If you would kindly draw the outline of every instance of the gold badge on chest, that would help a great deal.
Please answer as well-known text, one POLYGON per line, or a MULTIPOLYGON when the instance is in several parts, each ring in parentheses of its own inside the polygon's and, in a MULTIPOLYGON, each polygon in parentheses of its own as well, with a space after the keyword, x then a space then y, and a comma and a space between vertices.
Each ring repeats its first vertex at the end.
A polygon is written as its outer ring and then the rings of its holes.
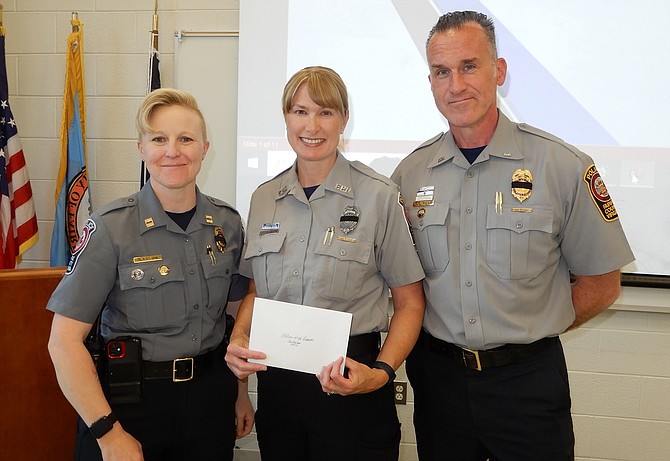
POLYGON ((530 197, 532 193, 532 180, 533 180, 531 172, 528 170, 517 169, 512 176, 511 190, 512 196, 522 202, 530 197))

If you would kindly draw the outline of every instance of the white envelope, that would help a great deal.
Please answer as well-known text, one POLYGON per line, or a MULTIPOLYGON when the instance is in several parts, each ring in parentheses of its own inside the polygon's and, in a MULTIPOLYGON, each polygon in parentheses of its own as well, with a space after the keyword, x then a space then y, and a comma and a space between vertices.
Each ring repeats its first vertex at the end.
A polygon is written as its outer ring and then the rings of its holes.
MULTIPOLYGON (((260 363, 270 366, 309 373, 318 374, 324 366, 329 364, 341 357, 346 357, 348 343, 352 319, 352 313, 312 307, 260 298, 256 298, 253 310, 249 344, 249 349, 265 353, 268 357, 263 360, 249 359, 250 362, 260 363)), ((344 362, 340 371, 344 372, 344 362)))

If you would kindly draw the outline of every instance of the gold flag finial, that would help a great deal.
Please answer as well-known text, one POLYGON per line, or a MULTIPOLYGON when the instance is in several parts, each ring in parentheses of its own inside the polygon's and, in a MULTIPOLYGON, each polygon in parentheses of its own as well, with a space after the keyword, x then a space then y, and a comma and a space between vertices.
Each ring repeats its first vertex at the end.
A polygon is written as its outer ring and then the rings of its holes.
POLYGON ((155 4, 154 11, 152 27, 151 34, 152 32, 152 47, 156 50, 158 50, 158 16, 157 12, 158 8, 158 0, 155 0, 155 4))
POLYGON ((76 12, 72 12, 72 17, 71 22, 72 28, 72 32, 78 32, 79 30, 79 24, 78 13, 76 12))

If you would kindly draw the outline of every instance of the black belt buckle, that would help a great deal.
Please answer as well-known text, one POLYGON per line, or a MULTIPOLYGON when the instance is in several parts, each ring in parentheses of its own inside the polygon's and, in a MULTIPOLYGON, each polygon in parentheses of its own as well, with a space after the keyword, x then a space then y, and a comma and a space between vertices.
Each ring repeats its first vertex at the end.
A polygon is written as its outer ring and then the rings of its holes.
POLYGON ((478 350, 474 350, 463 348, 461 348, 462 352, 463 361, 466 367, 478 371, 482 371, 482 367, 478 350))
POLYGON ((192 380, 194 376, 194 360, 191 356, 187 358, 178 358, 173 360, 172 373, 172 382, 184 382, 192 380))

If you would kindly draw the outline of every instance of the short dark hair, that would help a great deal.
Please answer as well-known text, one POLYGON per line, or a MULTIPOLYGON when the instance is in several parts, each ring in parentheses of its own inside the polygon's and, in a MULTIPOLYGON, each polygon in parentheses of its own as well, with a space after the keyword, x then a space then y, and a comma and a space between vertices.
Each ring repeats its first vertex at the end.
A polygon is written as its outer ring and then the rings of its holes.
POLYGON ((440 17, 429 33, 426 43, 427 48, 430 41, 435 34, 445 32, 454 29, 458 29, 469 23, 474 23, 481 26, 490 44, 493 59, 497 59, 497 52, 495 30, 493 20, 483 13, 472 11, 454 11, 445 14, 440 17))

